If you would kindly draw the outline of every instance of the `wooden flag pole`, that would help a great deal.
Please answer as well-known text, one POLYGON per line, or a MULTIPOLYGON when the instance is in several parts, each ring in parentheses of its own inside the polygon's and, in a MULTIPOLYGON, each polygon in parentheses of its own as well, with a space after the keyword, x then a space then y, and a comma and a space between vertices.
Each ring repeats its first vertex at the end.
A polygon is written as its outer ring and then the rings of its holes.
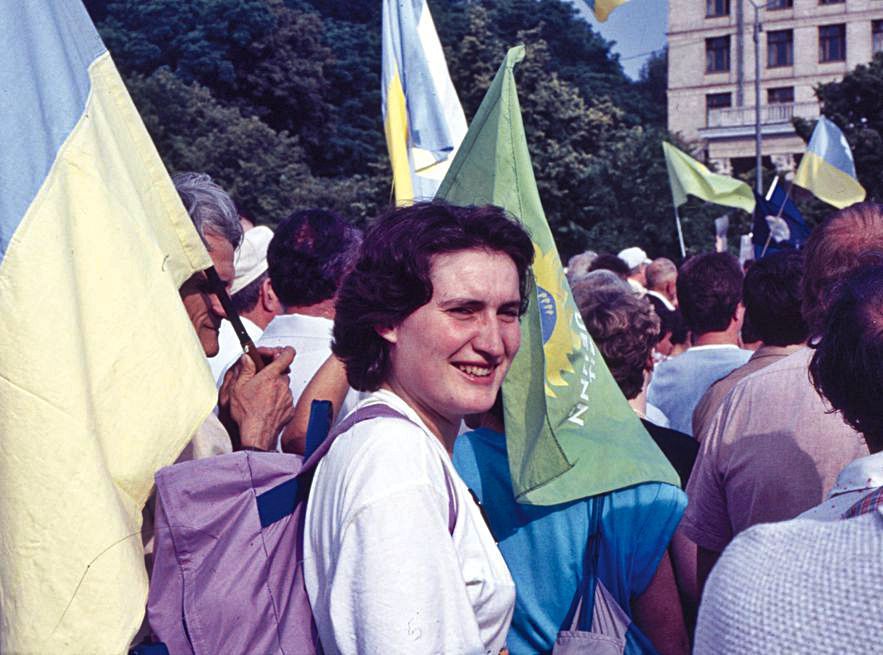
POLYGON ((227 292, 226 286, 220 278, 215 268, 212 266, 205 270, 207 276, 213 292, 217 295, 240 342, 244 353, 250 357, 255 365, 256 371, 262 370, 264 363, 258 352, 257 348, 247 332, 238 314, 233 306, 232 301, 227 292))

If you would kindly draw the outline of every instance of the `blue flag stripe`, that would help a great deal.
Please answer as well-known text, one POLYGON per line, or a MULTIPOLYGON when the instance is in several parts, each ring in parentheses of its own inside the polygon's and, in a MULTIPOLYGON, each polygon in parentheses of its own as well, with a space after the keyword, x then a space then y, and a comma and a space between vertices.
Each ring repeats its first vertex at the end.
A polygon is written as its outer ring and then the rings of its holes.
POLYGON ((81 3, 31 2, 6 2, 4 21, 0 21, 0 39, 5 49, 0 69, 0 160, 0 260, 4 258, 11 238, 46 177, 60 148, 83 113, 90 90, 88 66, 106 50, 81 3), (22 26, 28 34, 29 48, 20 47, 22 26))

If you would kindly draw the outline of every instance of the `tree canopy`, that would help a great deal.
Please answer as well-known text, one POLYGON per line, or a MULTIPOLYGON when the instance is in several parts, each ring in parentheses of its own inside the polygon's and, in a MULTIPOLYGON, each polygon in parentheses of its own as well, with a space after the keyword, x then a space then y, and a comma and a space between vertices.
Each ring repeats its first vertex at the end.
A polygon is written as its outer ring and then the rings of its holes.
MULTIPOLYGON (((307 206, 331 207, 361 224, 389 203, 391 175, 381 121, 381 2, 347 3, 323 0, 87 0, 88 7, 170 171, 205 170, 214 176, 257 221, 274 225, 292 211, 307 206)), ((509 46, 524 42, 528 56, 515 72, 540 195, 563 258, 586 248, 614 251, 637 243, 654 255, 678 256, 677 240, 660 141, 672 138, 665 132, 665 53, 649 60, 638 82, 627 78, 612 47, 564 0, 428 0, 467 119, 471 119, 509 46)), ((723 212, 692 206, 684 215, 688 244, 706 250, 714 240, 710 216, 723 212)))

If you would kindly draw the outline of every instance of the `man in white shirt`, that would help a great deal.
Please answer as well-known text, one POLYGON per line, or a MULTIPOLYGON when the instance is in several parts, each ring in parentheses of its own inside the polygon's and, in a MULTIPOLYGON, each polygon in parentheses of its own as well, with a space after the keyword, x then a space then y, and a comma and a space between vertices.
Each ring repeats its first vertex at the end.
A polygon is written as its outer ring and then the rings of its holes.
POLYGON ((692 435, 692 419, 695 407, 712 384, 749 360, 753 352, 739 348, 739 336, 745 308, 741 305, 743 273, 738 261, 728 253, 709 253, 694 257, 685 263, 677 280, 677 286, 680 309, 692 332, 692 346, 683 354, 658 364, 648 390, 648 402, 658 407, 669 419, 671 428, 692 435))
MULTIPOLYGON (((258 226, 246 231, 234 257, 235 276, 230 286, 230 294, 233 305, 252 341, 257 341, 273 317, 280 313, 281 308, 269 280, 267 261, 267 250, 273 235, 272 229, 265 226, 258 226)), ((228 366, 242 355, 242 346, 229 321, 225 319, 221 324, 218 335, 219 353, 208 360, 215 380, 218 385, 228 366)))
POLYGON ((667 311, 675 311, 677 304, 677 296, 676 285, 678 274, 677 266, 670 259, 662 257, 653 260, 646 268, 645 273, 647 292, 655 306, 657 300, 667 311))
MULTIPOLYGON (((289 376, 291 393, 296 404, 304 389, 319 368, 331 354, 331 342, 336 294, 342 280, 355 261, 361 242, 361 232, 335 213, 323 210, 311 209, 294 213, 279 225, 267 253, 268 269, 272 287, 283 311, 270 322, 256 345, 271 347, 293 346, 297 354, 289 376)), ((334 408, 339 417, 344 417, 359 399, 358 393, 350 392, 346 397, 341 408, 334 408)))

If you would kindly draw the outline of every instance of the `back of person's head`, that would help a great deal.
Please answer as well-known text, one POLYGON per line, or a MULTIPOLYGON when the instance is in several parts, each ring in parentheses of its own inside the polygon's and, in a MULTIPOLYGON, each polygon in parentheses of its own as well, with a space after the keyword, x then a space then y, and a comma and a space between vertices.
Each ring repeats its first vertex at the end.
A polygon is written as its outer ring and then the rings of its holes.
POLYGON ((595 258, 589 268, 589 272, 600 270, 608 270, 613 272, 625 279, 630 275, 630 269, 627 263, 614 254, 606 253, 602 253, 595 258))
POLYGON ((866 266, 855 270, 837 286, 829 291, 827 316, 810 365, 811 376, 816 389, 826 397, 834 409, 840 411, 845 421, 856 430, 864 435, 872 452, 883 450, 883 327, 883 260, 876 265, 866 266))
POLYGON ((661 335, 671 334, 670 341, 673 346, 686 345, 690 335, 690 330, 682 314, 678 309, 670 310, 664 307, 662 311, 657 311, 661 322, 661 335))
POLYGON ((230 196, 205 173, 183 172, 174 175, 172 179, 180 197, 204 243, 206 232, 210 232, 224 238, 235 248, 239 246, 243 236, 243 230, 236 207, 230 196))
POLYGON ((598 255, 593 251, 589 250, 584 252, 576 254, 569 259, 567 265, 567 279, 571 286, 589 272, 589 267, 598 255))
POLYGON ((342 284, 337 298, 332 351, 345 363, 349 385, 360 391, 375 391, 387 378, 390 368, 390 343, 378 334, 377 329, 397 327, 411 314, 431 300, 433 293, 431 276, 433 256, 468 250, 480 250, 507 255, 514 262, 518 275, 522 312, 526 309, 529 268, 533 260, 533 244, 525 229, 502 209, 493 205, 460 207, 436 201, 395 208, 380 216, 367 231, 357 262, 342 284))
POLYGON ((708 333, 725 331, 734 317, 741 299, 743 276, 742 270, 737 259, 728 253, 707 253, 692 257, 683 264, 677 280, 677 292, 679 307, 694 337, 708 333))
POLYGON ((636 295, 628 285, 610 284, 594 285, 584 279, 574 287, 574 297, 586 327, 601 352, 608 367, 627 399, 635 398, 643 388, 645 371, 653 349, 660 337, 660 320, 647 300, 636 295))
MULTIPOLYGON (((743 285, 743 303, 746 309, 745 323, 750 325, 753 335, 766 345, 785 346, 804 342, 808 335, 808 329, 801 313, 800 285, 804 270, 802 253, 798 251, 783 251, 769 255, 758 261, 747 270, 743 285)), ((747 341, 746 330, 743 325, 743 338, 747 341)))
POLYGON ((573 290, 574 298, 577 299, 582 297, 604 287, 611 286, 623 291, 634 292, 628 282, 619 275, 612 271, 605 269, 599 269, 590 272, 585 275, 574 285, 573 290))
POLYGON ((267 253, 268 270, 273 289, 283 307, 308 307, 334 298, 343 279, 357 258, 362 236, 360 231, 334 212, 318 209, 309 209, 293 213, 278 226, 267 253))
POLYGON ((646 268, 645 273, 648 289, 660 292, 665 291, 665 286, 668 281, 677 278, 678 270, 674 262, 667 258, 662 257, 653 260, 646 268))
POLYGON ((883 205, 868 202, 858 203, 834 213, 812 231, 804 249, 805 257, 805 271, 801 288, 802 312, 808 326, 811 337, 819 336, 824 328, 825 317, 831 303, 831 291, 843 277, 864 264, 876 261, 883 255, 883 205))

